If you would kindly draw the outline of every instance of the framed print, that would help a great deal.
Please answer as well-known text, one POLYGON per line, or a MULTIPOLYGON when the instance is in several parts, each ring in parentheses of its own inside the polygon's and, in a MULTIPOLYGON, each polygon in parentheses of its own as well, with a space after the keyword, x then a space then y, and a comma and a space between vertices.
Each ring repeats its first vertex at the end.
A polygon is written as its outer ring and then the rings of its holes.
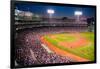
POLYGON ((79 5, 73 4, 55 3, 40 2, 26 1, 11 1, 11 68, 18 68, 35 67, 48 66, 65 65, 84 64, 92 63, 96 63, 96 6, 92 5, 79 5))

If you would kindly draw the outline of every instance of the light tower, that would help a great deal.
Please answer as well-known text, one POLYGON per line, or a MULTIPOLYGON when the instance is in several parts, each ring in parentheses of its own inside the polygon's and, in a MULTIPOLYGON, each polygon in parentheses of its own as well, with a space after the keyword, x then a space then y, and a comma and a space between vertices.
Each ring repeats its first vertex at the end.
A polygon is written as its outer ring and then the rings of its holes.
POLYGON ((75 11, 74 14, 77 18, 76 21, 79 22, 80 20, 80 16, 83 14, 82 11, 75 11))
POLYGON ((49 15, 49 21, 50 19, 49 23, 51 21, 52 17, 52 15, 56 12, 52 9, 48 9, 47 12, 49 15))

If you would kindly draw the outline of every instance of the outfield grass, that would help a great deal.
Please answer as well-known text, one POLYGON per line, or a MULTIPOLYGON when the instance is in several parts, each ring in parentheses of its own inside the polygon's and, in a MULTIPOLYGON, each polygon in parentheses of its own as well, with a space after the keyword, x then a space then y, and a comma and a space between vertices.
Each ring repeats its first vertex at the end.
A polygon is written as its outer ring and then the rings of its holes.
POLYGON ((94 60, 94 34, 92 33, 87 32, 89 33, 80 33, 80 35, 88 40, 89 42, 87 45, 78 47, 79 48, 66 48, 63 46, 59 45, 60 40, 61 41, 65 41, 74 42, 75 41, 77 37, 74 37, 70 35, 70 33, 56 34, 52 34, 57 37, 55 38, 57 39, 53 39, 49 36, 48 35, 44 36, 46 40, 53 44, 55 46, 63 50, 74 54, 81 57, 88 59, 92 61, 94 60))
POLYGON ((70 35, 65 33, 61 34, 55 34, 56 40, 60 41, 58 42, 63 41, 72 42, 76 40, 76 37, 70 35), (69 38, 64 38, 67 37, 69 38))

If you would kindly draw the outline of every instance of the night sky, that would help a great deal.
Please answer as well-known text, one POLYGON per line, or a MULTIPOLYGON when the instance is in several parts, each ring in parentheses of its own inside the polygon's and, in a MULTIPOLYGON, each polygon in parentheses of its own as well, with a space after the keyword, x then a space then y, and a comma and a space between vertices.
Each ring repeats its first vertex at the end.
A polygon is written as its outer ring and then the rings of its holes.
POLYGON ((34 4, 30 3, 18 3, 14 6, 19 10, 26 11, 30 11, 36 14, 38 14, 44 16, 49 16, 47 12, 48 9, 52 9, 56 12, 51 16, 56 17, 73 17, 74 16, 74 12, 77 11, 82 11, 84 16, 89 17, 94 17, 95 13, 95 9, 91 7, 81 7, 83 8, 79 7, 74 7, 64 6, 60 6, 46 5, 40 4, 36 4, 32 3, 34 4))

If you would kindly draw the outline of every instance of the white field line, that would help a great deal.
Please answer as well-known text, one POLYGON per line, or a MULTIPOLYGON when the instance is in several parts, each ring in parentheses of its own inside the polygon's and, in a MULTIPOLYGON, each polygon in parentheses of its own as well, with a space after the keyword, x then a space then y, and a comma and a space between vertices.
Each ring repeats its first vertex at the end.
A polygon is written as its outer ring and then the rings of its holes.
POLYGON ((31 54, 33 59, 36 60, 37 60, 35 57, 34 52, 30 49, 31 54))
POLYGON ((41 44, 41 47, 42 45, 44 49, 45 48, 48 53, 53 53, 45 44, 41 44))

